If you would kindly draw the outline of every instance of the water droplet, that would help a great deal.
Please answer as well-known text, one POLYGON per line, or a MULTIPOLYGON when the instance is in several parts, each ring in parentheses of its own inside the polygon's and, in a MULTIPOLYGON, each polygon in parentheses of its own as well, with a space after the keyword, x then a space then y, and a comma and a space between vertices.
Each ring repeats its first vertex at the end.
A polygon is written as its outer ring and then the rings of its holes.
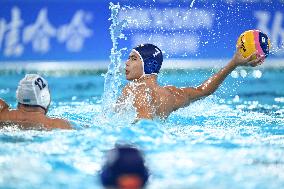
POLYGON ((242 78, 245 78, 247 75, 247 71, 245 70, 240 70, 240 74, 242 78))
POLYGON ((234 78, 238 78, 239 76, 238 72, 236 71, 232 71, 231 76, 234 78))
POLYGON ((262 72, 259 70, 254 70, 252 74, 254 78, 261 78, 262 76, 262 72))

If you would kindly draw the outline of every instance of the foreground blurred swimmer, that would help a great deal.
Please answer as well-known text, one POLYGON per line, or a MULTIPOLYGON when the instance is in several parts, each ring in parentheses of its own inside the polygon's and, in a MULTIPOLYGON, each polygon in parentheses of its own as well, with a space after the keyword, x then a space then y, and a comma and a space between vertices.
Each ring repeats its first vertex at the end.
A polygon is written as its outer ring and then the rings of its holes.
POLYGON ((170 113, 182 107, 188 106, 191 103, 212 94, 232 71, 239 66, 256 66, 262 64, 264 60, 264 57, 259 57, 253 60, 254 54, 244 59, 240 53, 240 47, 237 47, 236 52, 230 62, 222 69, 199 86, 197 87, 190 87, 178 88, 174 86, 159 86, 157 82, 157 77, 163 61, 162 51, 156 46, 151 44, 141 44, 132 50, 126 63, 125 73, 127 80, 132 81, 125 86, 118 100, 117 106, 120 106, 130 101, 129 99, 133 98, 133 105, 136 109, 137 113, 137 118, 149 119, 153 119, 154 117, 167 118, 170 113))
POLYGON ((147 167, 145 165, 144 159, 142 153, 138 149, 133 146, 129 145, 118 145, 113 149, 109 151, 106 158, 106 162, 101 171, 100 176, 101 182, 104 187, 108 189, 140 189, 144 188, 148 180, 149 174, 147 167))
POLYGON ((51 101, 50 93, 48 88, 48 84, 46 80, 40 76, 36 74, 27 74, 19 83, 16 94, 17 102, 18 100, 18 106, 16 110, 10 110, 8 105, 0 98, 0 128, 4 126, 15 125, 22 129, 45 129, 49 130, 58 128, 59 129, 72 129, 68 121, 61 119, 55 119, 47 117, 46 114, 51 101))

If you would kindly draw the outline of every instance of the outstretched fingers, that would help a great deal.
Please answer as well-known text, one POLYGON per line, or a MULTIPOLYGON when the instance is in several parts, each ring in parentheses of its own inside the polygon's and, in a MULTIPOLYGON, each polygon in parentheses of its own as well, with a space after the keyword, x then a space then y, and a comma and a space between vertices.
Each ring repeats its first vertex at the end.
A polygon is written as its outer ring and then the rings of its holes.
POLYGON ((246 65, 254 67, 258 66, 262 64, 263 64, 264 60, 263 56, 259 56, 258 58, 251 60, 246 63, 246 65))
POLYGON ((257 55, 255 51, 254 53, 253 53, 245 59, 247 60, 245 61, 249 62, 253 60, 254 60, 257 55))
POLYGON ((241 45, 236 45, 236 50, 239 51, 240 51, 241 47, 241 45))

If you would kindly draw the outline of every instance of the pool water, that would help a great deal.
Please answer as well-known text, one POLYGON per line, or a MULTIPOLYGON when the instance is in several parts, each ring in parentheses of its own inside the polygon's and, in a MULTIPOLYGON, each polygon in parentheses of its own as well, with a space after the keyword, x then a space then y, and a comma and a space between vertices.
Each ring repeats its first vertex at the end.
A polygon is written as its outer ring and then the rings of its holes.
MULTIPOLYGON (((104 153, 118 143, 132 143, 144 150, 147 163, 151 172, 148 189, 202 189, 207 188, 232 189, 270 188, 281 189, 284 185, 284 69, 279 68, 270 69, 260 68, 256 69, 239 69, 231 74, 214 94, 187 107, 172 113, 166 121, 156 120, 142 120, 135 124, 131 123, 131 116, 122 114, 118 116, 114 114, 112 118, 103 116, 101 108, 104 79, 100 72, 80 73, 44 74, 49 83, 52 96, 52 103, 48 115, 65 118, 71 121, 74 126, 75 130, 69 131, 56 130, 50 131, 22 131, 12 127, 2 129, 0 133, 0 188, 10 189, 15 188, 31 189, 44 188, 101 188, 98 177, 98 173, 104 161, 104 153)), ((159 77, 159 83, 163 85, 190 86, 196 86, 218 70, 212 69, 188 69, 186 70, 163 70, 159 77)), ((1 72, 0 77, 0 97, 7 101, 12 107, 16 107, 15 93, 18 81, 23 77, 25 73, 1 72)))

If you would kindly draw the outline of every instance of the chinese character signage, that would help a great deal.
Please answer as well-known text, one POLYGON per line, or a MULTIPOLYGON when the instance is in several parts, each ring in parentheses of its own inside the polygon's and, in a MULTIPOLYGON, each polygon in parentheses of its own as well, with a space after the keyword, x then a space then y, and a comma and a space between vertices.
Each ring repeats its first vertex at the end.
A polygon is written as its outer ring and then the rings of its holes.
MULTIPOLYGON (((122 7, 119 14, 119 18, 128 20, 128 25, 123 32, 128 39, 119 41, 119 46, 130 49, 141 43, 155 43, 162 49, 168 58, 190 59, 195 58, 201 59, 206 58, 227 58, 231 56, 234 50, 237 38, 244 31, 250 29, 259 29, 268 34, 272 43, 272 58, 284 58, 284 0, 256 0, 252 1, 236 0, 227 0, 211 1, 203 0, 189 1, 183 0, 179 1, 169 0, 139 0, 135 1, 121 0, 113 3, 119 2, 122 7)), ((0 0, 0 62, 27 61, 94 61, 99 60, 108 61, 111 47, 112 45, 109 32, 110 20, 109 0, 87 0, 83 1, 75 0, 52 1, 48 0, 39 1, 33 0, 26 1, 14 0, 0 0)))

